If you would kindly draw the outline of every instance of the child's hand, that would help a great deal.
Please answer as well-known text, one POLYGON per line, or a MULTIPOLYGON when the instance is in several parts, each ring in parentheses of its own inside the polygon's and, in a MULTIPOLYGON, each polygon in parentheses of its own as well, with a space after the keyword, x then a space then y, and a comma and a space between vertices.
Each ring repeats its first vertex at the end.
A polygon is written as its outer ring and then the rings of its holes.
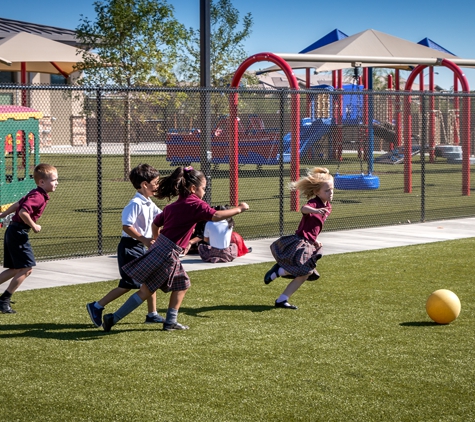
POLYGON ((242 201, 239 205, 239 206, 241 209, 241 211, 249 210, 249 205, 247 203, 243 202, 242 201))
POLYGON ((36 233, 40 232, 41 230, 41 225, 35 224, 32 227, 33 231, 36 233))
POLYGON ((154 242, 154 240, 152 239, 143 237, 141 240, 141 242, 148 248, 146 249, 150 248, 150 247, 154 242))

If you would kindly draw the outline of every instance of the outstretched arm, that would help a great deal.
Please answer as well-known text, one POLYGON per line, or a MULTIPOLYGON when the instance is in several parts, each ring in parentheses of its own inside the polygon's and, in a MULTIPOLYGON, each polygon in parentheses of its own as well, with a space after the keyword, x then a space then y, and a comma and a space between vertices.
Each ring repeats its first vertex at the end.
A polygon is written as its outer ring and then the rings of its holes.
POLYGON ((243 202, 236 207, 229 209, 216 211, 212 218, 212 221, 221 221, 234 216, 241 213, 242 212, 249 209, 249 207, 247 203, 243 202))
POLYGON ((302 214, 321 214, 323 215, 328 212, 328 209, 324 207, 322 208, 315 208, 308 205, 305 205, 301 207, 301 210, 302 214))
POLYGON ((14 213, 18 209, 19 203, 19 201, 17 201, 9 206, 6 210, 0 213, 0 218, 4 218, 10 214, 14 213))

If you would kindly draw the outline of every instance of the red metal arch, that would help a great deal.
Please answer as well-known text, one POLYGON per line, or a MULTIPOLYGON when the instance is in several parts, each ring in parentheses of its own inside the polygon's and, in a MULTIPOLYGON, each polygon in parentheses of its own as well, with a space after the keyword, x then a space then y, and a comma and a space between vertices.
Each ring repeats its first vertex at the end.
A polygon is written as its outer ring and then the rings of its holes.
MULTIPOLYGON (((238 204, 238 126, 237 114, 239 93, 231 93, 229 100, 230 118, 230 132, 233 136, 230 140, 230 203, 235 206, 238 204)), ((265 61, 269 61, 279 66, 284 72, 289 82, 291 89, 299 90, 299 88, 297 80, 290 65, 282 58, 272 53, 259 53, 248 58, 242 63, 236 71, 231 84, 231 88, 238 88, 241 79, 247 69, 252 65, 258 62, 265 61)), ((300 114, 300 99, 299 95, 292 95, 291 104, 291 180, 294 181, 298 180, 300 172, 299 148, 300 138, 299 128, 300 114)), ((299 207, 299 199, 298 192, 292 190, 291 195, 291 210, 297 210, 299 207)))
MULTIPOLYGON (((464 124, 462 130, 462 195, 470 196, 470 98, 467 96, 463 98, 463 110, 464 124)), ((412 152, 412 123, 410 109, 411 97, 407 96, 404 103, 405 129, 405 137, 404 184, 405 193, 412 193, 412 164, 411 160, 412 152)), ((470 92, 469 84, 467 79, 458 65, 446 59, 442 59, 440 65, 448 68, 453 71, 455 75, 461 83, 463 91, 467 93, 470 92)), ((428 65, 418 65, 411 73, 406 83, 405 88, 406 91, 411 91, 414 80, 428 65)))

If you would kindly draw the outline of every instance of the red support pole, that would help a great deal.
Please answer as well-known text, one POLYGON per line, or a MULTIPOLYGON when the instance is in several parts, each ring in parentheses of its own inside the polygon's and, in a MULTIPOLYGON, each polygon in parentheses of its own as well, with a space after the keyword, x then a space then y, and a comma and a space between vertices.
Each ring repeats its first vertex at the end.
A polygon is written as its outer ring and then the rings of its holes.
POLYGON ((62 76, 67 79, 69 75, 62 70, 55 62, 50 62, 53 67, 55 67, 62 76))
MULTIPOLYGON (((386 120, 390 123, 392 124, 393 122, 393 100, 392 95, 388 95, 387 100, 387 116, 386 120)), ((393 90, 393 77, 390 73, 388 76, 387 85, 387 89, 391 91, 393 90)))
MULTIPOLYGON (((463 100, 463 119, 464 123, 462 133, 462 195, 466 196, 470 196, 470 110, 470 98, 466 95, 463 100)), ((469 93, 470 91, 469 84, 467 79, 459 67, 454 63, 446 59, 441 59, 440 64, 452 70, 460 82, 465 93, 469 93)), ((405 180, 409 180, 411 174, 406 174, 406 172, 412 171, 410 155, 412 147, 411 135, 409 131, 406 137, 406 143, 411 143, 411 148, 405 146, 406 156, 404 161, 405 167, 405 180)), ((405 91, 410 91, 413 83, 417 75, 428 66, 423 65, 419 65, 411 73, 406 83, 405 91)), ((405 183, 405 192, 410 192, 413 188, 405 183)), ((407 96, 409 105, 408 109, 410 113, 410 97, 407 96)), ((411 119, 409 115, 407 119, 411 119)))
POLYGON ((404 193, 412 193, 412 125, 411 102, 411 96, 404 97, 404 139, 405 137, 404 146, 404 193))
POLYGON ((338 160, 342 161, 343 137, 342 117, 343 115, 343 99, 342 95, 343 87, 343 76, 342 69, 338 69, 337 74, 338 78, 337 83, 338 90, 341 92, 337 95, 336 100, 336 126, 337 124, 336 131, 336 156, 338 160))
MULTIPOLYGON (((230 203, 234 206, 238 204, 238 142, 237 117, 238 93, 231 93, 229 102, 231 126, 232 128, 232 139, 230 143, 230 203)), ((231 83, 231 88, 237 88, 244 73, 251 65, 261 61, 269 61, 279 66, 285 73, 289 82, 291 90, 299 91, 298 82, 294 74, 292 69, 286 61, 273 53, 259 53, 248 58, 240 65, 236 71, 231 83)), ((297 181, 300 176, 300 96, 296 92, 291 99, 291 181, 297 181)), ((291 211, 297 211, 299 207, 299 196, 297 191, 291 191, 291 211)))
MULTIPOLYGON (((25 85, 27 84, 26 79, 27 72, 26 71, 26 64, 25 62, 21 62, 21 85, 25 85)), ((22 106, 27 106, 27 92, 24 88, 21 92, 21 102, 22 106)))
MULTIPOLYGON (((470 105, 470 97, 466 95, 463 99, 463 121, 464 123, 461 131, 462 143, 462 195, 466 196, 470 196, 470 146, 471 136, 470 138, 471 129, 470 120, 471 116, 470 105)), ((450 69, 457 75, 462 87, 463 92, 468 93, 470 92, 469 84, 467 79, 459 67, 454 63, 446 59, 442 59, 442 65, 450 69)))
MULTIPOLYGON (((432 94, 429 98, 429 132, 430 135, 429 140, 429 162, 434 164, 435 158, 435 139, 436 135, 435 114, 435 99, 432 94)), ((435 86, 434 85, 434 69, 432 65, 429 69, 429 91, 433 94, 435 86)))
MULTIPOLYGON (((365 146, 367 142, 369 134, 369 102, 368 95, 363 95, 363 128, 362 133, 359 140, 358 153, 358 159, 366 159, 366 150, 365 146)), ((368 90, 369 84, 369 72, 368 68, 363 68, 363 78, 364 90, 368 90)))
MULTIPOLYGON (((411 95, 405 97, 404 102, 404 135, 405 139, 404 144, 404 193, 412 193, 412 124, 411 101, 411 95)), ((427 66, 425 65, 418 65, 411 73, 406 83, 405 91, 411 91, 415 78, 421 73, 422 73, 427 66)))
POLYGON ((454 97, 454 138, 453 136, 454 141, 454 145, 459 145, 460 141, 459 132, 459 114, 460 104, 459 97, 455 95, 457 94, 458 92, 458 78, 456 74, 454 74, 454 84, 453 89, 455 96, 454 97))
POLYGON ((238 141, 239 129, 238 124, 239 124, 237 112, 238 110, 238 99, 239 95, 236 93, 231 93, 229 101, 229 110, 230 114, 229 125, 229 130, 228 132, 230 137, 229 142, 229 167, 230 189, 230 204, 234 206, 238 205, 239 180, 238 169, 239 169, 238 162, 238 141))
MULTIPOLYGON (((396 95, 396 137, 397 147, 401 147, 402 145, 402 127, 401 104, 401 100, 400 95, 396 95)), ((399 69, 395 69, 395 90, 399 92, 400 90, 400 74, 399 69)))

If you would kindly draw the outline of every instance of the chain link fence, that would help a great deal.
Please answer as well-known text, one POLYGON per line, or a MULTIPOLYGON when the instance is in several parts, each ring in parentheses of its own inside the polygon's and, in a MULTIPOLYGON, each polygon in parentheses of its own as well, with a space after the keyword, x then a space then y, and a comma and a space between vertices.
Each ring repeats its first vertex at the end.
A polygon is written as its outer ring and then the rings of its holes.
MULTIPOLYGON (((57 166, 60 182, 41 219, 42 232, 30 236, 37 258, 41 260, 115 253, 121 232, 121 212, 135 192, 128 178, 128 171, 139 163, 152 164, 164 177, 180 165, 191 165, 204 171, 208 181, 206 200, 212 205, 248 202, 251 210, 236 219, 236 230, 247 239, 274 237, 294 232, 300 219, 298 209, 307 199, 292 196, 288 183, 304 174, 307 168, 321 165, 337 176, 332 215, 326 223, 325 230, 338 230, 475 216, 475 199, 471 195, 470 176, 475 167, 473 156, 466 156, 468 147, 474 152, 473 96, 469 94, 405 92, 366 92, 358 89, 342 91, 330 89, 293 91, 287 90, 239 90, 83 88, 64 86, 6 86, 0 86, 0 136, 4 150, 0 165, 0 207, 5 208, 33 188, 32 170, 37 163, 44 162, 57 166)), ((155 201, 162 209, 167 202, 155 201)))

